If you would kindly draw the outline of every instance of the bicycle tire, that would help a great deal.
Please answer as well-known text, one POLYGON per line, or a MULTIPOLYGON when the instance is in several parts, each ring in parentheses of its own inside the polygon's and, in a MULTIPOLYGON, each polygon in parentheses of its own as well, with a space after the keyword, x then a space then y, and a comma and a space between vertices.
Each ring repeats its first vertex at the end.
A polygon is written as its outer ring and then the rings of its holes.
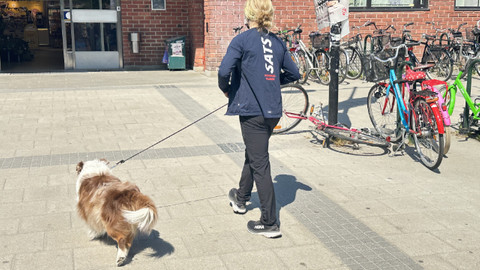
POLYGON ((339 57, 338 76, 338 84, 342 83, 346 78, 346 75, 348 70, 349 60, 347 52, 342 48, 340 48, 339 51, 339 57))
POLYGON ((316 67, 315 72, 320 83, 324 85, 328 85, 330 81, 329 62, 329 56, 325 51, 321 50, 317 50, 316 52, 315 50, 315 59, 316 67))
POLYGON ((390 89, 389 98, 387 101, 386 96, 386 91, 387 87, 381 84, 376 84, 370 89, 367 98, 367 108, 370 120, 376 131, 384 138, 389 137, 391 142, 397 142, 401 139, 401 135, 398 129, 398 111, 394 93, 392 88, 390 89))
POLYGON ((302 50, 301 50, 296 51, 299 62, 298 67, 299 65, 299 70, 301 77, 299 80, 300 85, 301 84, 305 84, 307 82, 309 73, 310 73, 306 59, 306 55, 304 51, 302 50))
POLYGON ((448 53, 444 48, 440 50, 436 50, 428 52, 430 53, 425 54, 425 58, 424 63, 433 62, 434 66, 426 70, 426 74, 429 79, 435 79, 439 80, 446 81, 451 77, 453 70, 453 66, 452 61, 448 53))
POLYGON ((444 149, 443 153, 445 156, 448 152, 450 148, 451 144, 451 127, 449 126, 444 126, 444 149))
POLYGON ((288 117, 285 112, 295 113, 305 115, 307 111, 309 103, 308 98, 308 94, 304 88, 297 84, 289 84, 281 86, 282 103, 283 113, 277 125, 274 127, 273 134, 278 134, 283 133, 290 130, 299 124, 302 119, 288 117))
POLYGON ((413 136, 416 148, 421 161, 424 165, 431 170, 435 170, 440 166, 444 153, 444 135, 439 133, 438 128, 438 124, 436 121, 433 110, 427 102, 422 98, 419 98, 414 102, 413 111, 414 109, 411 126, 414 132, 413 136))
POLYGON ((465 71, 466 61, 465 57, 464 57, 460 51, 460 49, 459 47, 456 51, 455 49, 451 55, 451 57, 453 62, 453 66, 452 77, 455 78, 459 75, 460 72, 463 72, 461 76, 460 75, 460 79, 463 79, 465 76, 467 72, 465 71))
POLYGON ((346 76, 349 79, 353 79, 351 80, 357 79, 362 75, 363 71, 363 62, 359 52, 358 52, 356 48, 352 47, 347 47, 345 50, 347 53, 349 57, 349 63, 346 76))
POLYGON ((341 128, 333 127, 325 127, 323 130, 325 133, 336 138, 349 141, 360 144, 363 144, 385 148, 389 146, 389 143, 383 138, 376 136, 360 131, 355 131, 348 129, 346 130, 341 128))

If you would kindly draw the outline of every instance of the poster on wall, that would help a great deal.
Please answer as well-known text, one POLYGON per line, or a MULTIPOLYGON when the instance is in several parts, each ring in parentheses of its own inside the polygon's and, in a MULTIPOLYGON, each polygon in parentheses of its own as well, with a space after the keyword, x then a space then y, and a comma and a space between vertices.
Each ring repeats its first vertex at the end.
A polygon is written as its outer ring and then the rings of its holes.
POLYGON ((349 34, 349 22, 348 18, 349 14, 349 0, 314 0, 315 11, 316 15, 317 26, 319 31, 334 24, 341 23, 342 27, 341 34, 341 38, 349 34))

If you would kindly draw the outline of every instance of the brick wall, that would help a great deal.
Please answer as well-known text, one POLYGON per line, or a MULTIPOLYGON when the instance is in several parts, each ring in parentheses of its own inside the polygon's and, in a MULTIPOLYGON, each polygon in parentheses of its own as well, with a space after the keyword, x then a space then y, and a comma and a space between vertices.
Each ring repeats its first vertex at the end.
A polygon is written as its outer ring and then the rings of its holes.
MULTIPOLYGON (((435 33, 430 25, 425 24, 426 21, 431 21, 440 22, 441 28, 452 27, 456 27, 463 22, 467 22, 469 26, 473 26, 476 21, 480 19, 480 11, 454 11, 454 0, 429 0, 429 11, 393 12, 350 12, 350 26, 359 26, 369 20, 375 21, 378 26, 386 26, 392 23, 396 28, 400 36, 403 24, 414 21, 415 25, 410 27, 411 33, 414 39, 419 39, 422 33, 435 33)), ((205 33, 206 69, 213 71, 217 70, 230 41, 234 35, 232 28, 243 24, 243 9, 245 0, 205 0, 205 23, 208 23, 209 31, 205 33)), ((285 0, 275 0, 273 2, 275 9, 275 21, 276 29, 295 28, 298 24, 302 24, 303 33, 302 37, 304 41, 308 41, 308 32, 316 30, 315 15, 313 4, 313 0, 299 0, 295 1, 285 0)), ((364 35, 372 32, 372 27, 361 30, 364 35)))
MULTIPOLYGON (((217 70, 231 40, 235 34, 232 28, 243 25, 244 19, 244 10, 245 0, 205 0, 205 24, 209 26, 205 33, 206 70, 215 71, 217 70)), ((302 24, 302 27, 306 33, 315 29, 313 0, 301 0, 297 1, 281 0, 273 1, 275 9, 275 18, 274 23, 276 27, 272 30, 281 30, 287 28, 291 29, 296 28, 298 24, 302 24)))
POLYGON ((166 68, 162 61, 165 49, 165 40, 169 38, 180 36, 186 36, 186 61, 187 67, 191 68, 195 63, 203 66, 203 62, 195 62, 196 55, 201 54, 201 59, 203 59, 203 0, 184 0, 166 1, 166 10, 152 10, 151 5, 151 0, 121 0, 122 16, 122 38, 124 53, 124 67, 146 66, 166 68), (141 34, 140 50, 139 54, 132 53, 131 44, 129 40, 129 34, 132 32, 137 32, 141 34))

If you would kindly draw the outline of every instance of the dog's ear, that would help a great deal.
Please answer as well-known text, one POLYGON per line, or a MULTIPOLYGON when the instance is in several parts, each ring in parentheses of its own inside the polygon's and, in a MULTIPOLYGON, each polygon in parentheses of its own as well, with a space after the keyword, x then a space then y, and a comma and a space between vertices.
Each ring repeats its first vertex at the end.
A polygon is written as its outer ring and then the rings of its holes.
POLYGON ((109 164, 109 161, 104 158, 103 158, 99 160, 103 162, 107 165, 109 164))
POLYGON ((77 164, 76 169, 77 174, 79 174, 83 168, 84 163, 82 162, 84 161, 81 161, 77 164))

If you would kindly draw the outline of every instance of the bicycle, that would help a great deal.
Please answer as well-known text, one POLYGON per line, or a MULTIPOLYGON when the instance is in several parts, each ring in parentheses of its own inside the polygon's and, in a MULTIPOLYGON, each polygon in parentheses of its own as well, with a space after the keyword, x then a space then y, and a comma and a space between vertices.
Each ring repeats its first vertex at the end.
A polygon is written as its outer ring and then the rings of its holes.
MULTIPOLYGON (((349 62, 347 70, 346 77, 350 79, 356 79, 360 77, 363 73, 363 63, 362 59, 364 56, 364 47, 362 44, 362 34, 358 33, 352 37, 346 42, 342 44, 343 49, 347 52, 347 57, 348 55, 349 62)), ((360 32, 360 28, 364 27, 370 22, 367 22, 361 26, 352 26, 352 30, 356 29, 360 32)))
POLYGON ((423 165, 432 170, 437 169, 440 165, 443 157, 444 149, 444 128, 442 119, 436 103, 438 98, 435 93, 427 90, 415 91, 415 84, 426 76, 423 72, 408 71, 404 78, 397 79, 395 68, 396 68, 400 49, 406 50, 408 46, 412 46, 415 44, 402 44, 396 47, 390 47, 395 51, 395 55, 386 59, 381 59, 374 54, 370 55, 369 60, 381 63, 388 72, 389 83, 376 83, 370 90, 367 97, 367 108, 370 119, 375 129, 381 136, 390 141, 395 142, 400 142, 399 146, 394 150, 393 156, 399 150, 405 147, 410 136, 412 135, 417 153, 423 165), (402 93, 399 84, 410 83, 413 87, 409 93, 402 93))
MULTIPOLYGON (((319 64, 319 69, 317 75, 321 84, 328 85, 330 82, 330 62, 331 58, 330 54, 331 38, 330 33, 323 33, 313 32, 309 34, 310 41, 311 39, 312 50, 315 50, 315 56, 319 64)), ((347 52, 343 48, 339 48, 339 59, 338 84, 342 83, 346 78, 346 76, 349 64, 349 58, 347 52)))
MULTIPOLYGON (((480 120, 480 97, 476 97, 476 98, 472 100, 473 97, 469 95, 469 94, 462 83, 461 80, 464 76, 462 71, 460 71, 455 80, 453 84, 449 85, 446 91, 442 95, 445 101, 445 105, 447 106, 449 115, 452 115, 455 106, 456 98, 456 94, 459 89, 465 100, 468 107, 473 113, 467 119, 463 119, 464 115, 465 114, 461 114, 460 122, 467 121, 469 127, 473 125, 478 125, 478 121, 480 120)), ((472 65, 475 64, 480 65, 480 59, 472 61, 470 68, 469 66, 468 72, 472 72, 473 67, 472 65)))
MULTIPOLYGON (((474 30, 479 28, 480 20, 476 23, 476 28, 472 30, 468 29, 466 31, 466 37, 464 40, 462 32, 460 32, 460 28, 467 24, 465 23, 460 24, 456 30, 449 28, 450 36, 448 40, 449 42, 447 49, 453 61, 453 76, 457 77, 458 73, 463 75, 462 80, 466 74, 467 67, 469 67, 472 61, 476 59, 480 59, 480 44, 478 39, 480 39, 480 30, 474 31, 474 30)), ((476 64, 475 67, 477 73, 480 77, 480 64, 476 64)))
MULTIPOLYGON (((425 34, 421 37, 425 40, 419 43, 424 45, 423 53, 420 62, 413 51, 413 46, 408 48, 409 61, 413 64, 415 70, 424 70, 429 79, 436 79, 444 81, 449 79, 453 70, 453 62, 449 53, 445 48, 433 44, 437 40, 436 36, 425 34)), ((408 23, 404 25, 402 32, 402 42, 412 42, 417 43, 417 41, 413 40, 410 35, 407 27, 413 25, 413 23, 408 23)), ((435 24, 432 22, 427 22, 427 24, 435 24)))
MULTIPOLYGON (((375 29, 373 32, 373 35, 366 35, 364 39, 364 54, 367 55, 372 53, 376 53, 382 51, 385 45, 390 43, 391 39, 391 33, 386 31, 390 30, 388 29, 394 29, 392 30, 396 31, 395 27, 393 25, 389 25, 384 29, 379 29, 376 24, 377 23, 369 21, 363 26, 368 26, 373 25, 375 29), (370 43, 370 49, 368 52, 367 48, 367 44, 370 43)), ((402 39, 395 39, 396 43, 402 39)))
MULTIPOLYGON (((292 37, 288 37, 284 40, 290 39, 292 44, 289 49, 293 59, 297 64, 301 77, 299 81, 300 84, 305 84, 310 77, 314 74, 321 84, 328 85, 330 80, 329 65, 330 58, 328 52, 330 44, 330 39, 329 34, 310 33, 309 35, 312 45, 309 49, 301 39, 300 35, 303 31, 300 24, 296 29, 286 30, 281 31, 276 35, 288 35, 288 33, 293 32, 292 37)), ((345 51, 341 49, 340 54, 340 70, 343 72, 339 72, 339 83, 344 82, 346 70, 348 63, 348 57, 345 51)))
POLYGON ((322 103, 315 111, 315 105, 310 106, 309 116, 307 114, 307 110, 309 106, 309 99, 306 90, 298 84, 290 84, 281 86, 283 114, 273 132, 273 134, 277 134, 284 133, 292 129, 296 126, 303 120, 308 120, 315 125, 315 130, 324 136, 329 136, 359 144, 363 144, 387 148, 390 144, 384 139, 371 133, 366 129, 360 130, 353 128, 349 128, 341 124, 333 125, 327 124, 324 116, 322 103))
POLYGON ((293 39, 292 34, 288 34, 293 31, 293 35, 299 35, 302 31, 301 29, 297 28, 292 30, 281 30, 276 33, 277 37, 278 36, 284 41, 292 59, 297 66, 302 77, 296 82, 302 84, 306 83, 307 79, 308 79, 306 59, 304 54, 298 52, 298 45, 293 43, 293 39))

